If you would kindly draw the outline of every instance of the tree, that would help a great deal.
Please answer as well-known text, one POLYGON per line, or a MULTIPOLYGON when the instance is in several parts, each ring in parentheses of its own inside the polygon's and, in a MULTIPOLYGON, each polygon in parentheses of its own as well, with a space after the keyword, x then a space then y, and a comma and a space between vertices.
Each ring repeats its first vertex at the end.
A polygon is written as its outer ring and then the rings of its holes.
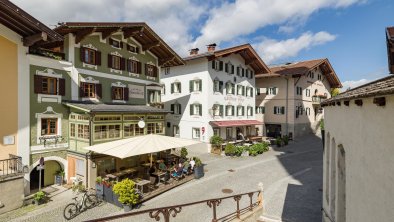
POLYGON ((340 92, 341 91, 337 88, 333 88, 331 91, 331 96, 333 97, 337 96, 340 92))

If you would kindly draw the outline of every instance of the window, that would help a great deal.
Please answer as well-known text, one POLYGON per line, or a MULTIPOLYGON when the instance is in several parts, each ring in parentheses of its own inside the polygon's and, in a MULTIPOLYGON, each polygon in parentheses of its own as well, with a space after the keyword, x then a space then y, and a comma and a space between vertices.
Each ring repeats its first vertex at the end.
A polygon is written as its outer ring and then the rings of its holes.
POLYGON ((253 88, 251 87, 246 87, 246 96, 249 97, 253 97, 253 88))
POLYGON ((97 140, 101 139, 116 138, 120 138, 120 125, 118 124, 115 124, 111 125, 96 125, 95 128, 95 132, 94 139, 98 139, 97 140))
POLYGON ((213 116, 223 116, 223 105, 218 104, 214 104, 212 110, 213 108, 213 116))
POLYGON ((75 165, 76 174, 81 176, 85 176, 85 170, 86 172, 85 164, 84 160, 78 159, 76 159, 76 167, 75 165))
POLYGON ((78 124, 77 127, 78 125, 78 138, 85 139, 89 139, 90 137, 89 129, 89 125, 78 124))
POLYGON ((220 128, 213 128, 213 134, 216 136, 220 136, 220 128))
POLYGON ((42 93, 49 94, 57 94, 57 80, 56 78, 44 77, 42 79, 42 93))
POLYGON ((163 83, 161 90, 161 94, 164 95, 165 95, 166 87, 163 83))
POLYGON ((121 120, 121 116, 120 115, 106 116, 98 115, 100 116, 95 116, 94 119, 94 121, 119 121, 121 120))
POLYGON ((84 83, 83 86, 83 97, 95 98, 96 96, 96 85, 92 83, 84 83))
POLYGON ((114 47, 117 48, 123 48, 123 43, 121 41, 110 38, 109 39, 109 44, 114 47))
POLYGON ((157 77, 157 67, 153 65, 147 64, 145 64, 145 75, 151 77, 157 77))
POLYGON ((244 107, 242 106, 237 106, 237 116, 244 116, 244 107))
POLYGON ((241 67, 237 67, 237 76, 244 77, 245 73, 245 69, 241 67))
POLYGON ((127 60, 127 71, 131 73, 141 74, 141 63, 137 61, 133 60, 129 60, 131 59, 127 60))
POLYGON ((302 87, 298 87, 297 85, 296 90, 296 94, 298 95, 302 95, 302 87))
POLYGON ((116 100, 124 100, 124 88, 122 87, 114 87, 112 88, 113 98, 111 99, 116 100))
POLYGON ((230 140, 233 139, 232 136, 232 128, 231 127, 227 127, 226 130, 226 140, 230 140))
POLYGON ((246 136, 251 136, 252 135, 251 132, 251 126, 246 126, 246 136))
POLYGON ((276 95, 277 93, 277 87, 270 87, 268 88, 267 89, 267 94, 270 95, 276 95))
POLYGON ((249 106, 247 108, 247 116, 253 116, 253 107, 249 106))
POLYGON ((256 114, 264 114, 265 112, 265 107, 263 106, 256 106, 256 112, 255 110, 256 114))
POLYGON ((148 95, 148 103, 160 103, 161 101, 161 92, 157 90, 149 90, 147 91, 148 95))
POLYGON ((109 138, 120 138, 120 125, 110 125, 108 126, 109 130, 109 138))
POLYGON ((57 133, 57 118, 45 118, 41 119, 41 134, 42 136, 47 135, 56 135, 57 133))
POLYGON ((70 137, 75 137, 75 125, 76 124, 72 123, 70 125, 70 137))
POLYGON ((221 91, 220 88, 220 81, 218 80, 214 80, 213 85, 213 91, 216 92, 220 92, 221 91))
POLYGON ((308 115, 309 117, 310 113, 310 108, 309 107, 305 109, 306 115, 308 115))
POLYGON ((139 53, 139 48, 138 47, 127 44, 127 50, 130 52, 135 53, 139 53))
POLYGON ((81 56, 81 61, 84 63, 94 65, 101 65, 101 52, 88 48, 82 47, 80 48, 81 56))
POLYGON ((119 70, 121 70, 121 57, 115 56, 111 56, 112 60, 112 64, 111 68, 119 70))
POLYGON ((171 86, 171 93, 181 93, 181 83, 179 82, 174 82, 176 83, 172 83, 171 86))
POLYGON ((309 97, 310 97, 310 89, 306 89, 305 92, 306 92, 306 96, 309 97))
POLYGON ((191 104, 190 107, 190 115, 197 115, 202 116, 202 105, 200 104, 191 104))
POLYGON ((234 108, 235 110, 234 106, 230 105, 226 105, 226 116, 234 116, 234 108))
POLYGON ((65 94, 65 79, 59 78, 48 77, 39 75, 34 75, 34 93, 39 94, 61 95, 64 96, 65 94))
POLYGON ((322 75, 320 74, 318 74, 318 80, 322 80, 322 75))
POLYGON ((200 137, 200 128, 192 128, 192 138, 195 139, 199 139, 200 137))
POLYGON ((237 95, 245 95, 245 86, 237 85, 237 95))
POLYGON ((189 86, 190 92, 202 91, 202 80, 190 80, 189 82, 189 86))
POLYGON ((213 60, 212 61, 212 69, 216 70, 217 71, 223 71, 223 67, 224 65, 223 61, 213 60))
POLYGON ((228 82, 226 84, 226 93, 229 94, 233 94, 234 96, 235 92, 235 84, 228 82))
POLYGON ((179 137, 180 133, 180 129, 178 125, 173 125, 173 134, 175 137, 179 137))
POLYGON ((171 71, 170 67, 166 67, 165 69, 164 67, 164 73, 165 75, 169 75, 171 71))
POLYGON ((106 133, 107 131, 107 126, 105 125, 98 125, 100 126, 95 126, 95 132, 94 139, 106 139, 107 137, 106 133))
POLYGON ((143 135, 144 133, 144 128, 139 128, 139 127, 137 123, 132 123, 134 124, 124 124, 124 137, 130 137, 134 136, 143 135))
POLYGON ((234 65, 231 64, 231 62, 229 62, 225 64, 225 72, 229 74, 234 74, 234 65))
POLYGON ((280 115, 284 115, 285 113, 285 107, 284 106, 278 107, 280 106, 274 106, 274 114, 280 115))
POLYGON ((171 104, 171 111, 174 113, 172 114, 179 115, 181 114, 181 104, 171 104))

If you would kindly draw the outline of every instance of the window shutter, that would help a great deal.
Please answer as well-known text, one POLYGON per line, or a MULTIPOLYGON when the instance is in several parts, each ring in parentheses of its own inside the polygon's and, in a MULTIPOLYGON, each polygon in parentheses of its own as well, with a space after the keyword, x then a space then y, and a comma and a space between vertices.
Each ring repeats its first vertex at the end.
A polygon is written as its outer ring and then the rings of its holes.
POLYGON ((182 108, 181 104, 178 104, 179 112, 180 115, 182 112, 182 108))
POLYGON ((281 114, 285 114, 285 107, 281 107, 281 114))
POLYGON ((98 99, 102 98, 102 85, 100 84, 95 84, 96 90, 96 96, 98 99))
POLYGON ((245 75, 245 69, 243 68, 241 69, 241 73, 242 75, 240 76, 244 77, 245 75))
POLYGON ((131 60, 127 59, 126 62, 126 70, 129 72, 131 72, 131 60))
POLYGON ((107 63, 108 67, 108 68, 112 68, 112 55, 110 54, 108 54, 108 65, 107 63))
POLYGON ((219 91, 223 93, 223 81, 219 81, 219 91))
POLYGON ((131 50, 130 47, 131 49, 130 45, 126 44, 126 47, 127 51, 131 51, 131 50))
POLYGON ((181 83, 177 83, 179 84, 179 93, 181 93, 181 83))
POLYGON ((253 116, 253 110, 251 106, 250 109, 251 114, 250 112, 251 116, 253 116))
POLYGON ((171 104, 171 109, 170 109, 173 113, 174 115, 174 104, 171 104))
POLYGON ((64 96, 65 96, 65 79, 61 78, 59 80, 58 78, 59 84, 59 95, 64 96))
POLYGON ((202 89, 202 80, 199 80, 199 88, 200 86, 199 90, 201 93, 202 89))
POLYGON ((122 70, 126 70, 125 65, 125 58, 120 58, 120 69, 122 70))
POLYGON ((120 48, 123 49, 123 43, 124 42, 120 41, 120 48))
POLYGON ((194 115, 194 109, 192 108, 194 108, 192 103, 190 106, 190 115, 194 115))
POLYGON ((240 67, 237 67, 237 74, 236 72, 237 76, 240 76, 240 67))
POLYGON ((211 65, 212 65, 212 69, 216 70, 214 69, 216 69, 215 63, 216 65, 216 61, 214 60, 210 61, 212 62, 211 65))
POLYGON ((229 73, 229 64, 227 62, 225 65, 225 72, 228 73, 229 73))
POLYGON ((224 106, 223 105, 220 105, 219 109, 220 107, 219 114, 221 116, 223 116, 224 115, 223 110, 224 106))
POLYGON ((174 83, 171 83, 171 93, 174 93, 174 83))
POLYGON ((136 54, 137 53, 141 52, 140 51, 139 47, 135 47, 136 54))
POLYGON ((253 79, 254 78, 254 74, 252 70, 250 73, 250 78, 253 79))
POLYGON ((113 39, 111 38, 109 38, 109 43, 112 47, 113 43, 113 39))
POLYGON ((234 65, 231 65, 231 74, 234 74, 234 65))
POLYGON ((114 100, 115 100, 115 88, 113 85, 111 88, 111 99, 114 100))
POLYGON ((274 114, 277 114, 277 108, 278 107, 274 106, 274 114))
POLYGON ((202 104, 199 104, 199 115, 202 116, 202 104))
POLYGON ((242 86, 242 95, 245 96, 245 86, 242 86))
POLYGON ((85 97, 84 91, 84 87, 85 83, 84 82, 80 82, 80 95, 81 99, 83 97, 85 97))
POLYGON ((142 66, 141 62, 137 62, 139 61, 135 62, 137 63, 137 72, 138 74, 142 74, 141 70, 141 66, 142 66))
POLYGON ((81 47, 80 50, 80 58, 82 62, 85 62, 85 57, 84 56, 85 52, 85 48, 83 47, 81 47))
POLYGON ((124 100, 127 101, 129 100, 129 89, 130 88, 126 87, 124 89, 124 100))
POLYGON ((266 88, 266 94, 269 95, 269 88, 266 88))
POLYGON ((95 54, 95 61, 96 59, 95 64, 97 65, 101 65, 101 52, 100 51, 96 51, 95 54))
POLYGON ((194 90, 193 86, 195 85, 193 84, 194 82, 195 81, 191 80, 189 82, 189 88, 190 92, 193 92, 194 90))
POLYGON ((219 61, 219 70, 222 71, 223 71, 223 61, 219 61))
POLYGON ((150 65, 146 64, 144 66, 145 68, 144 70, 145 72, 146 77, 148 74, 148 66, 150 65))
POLYGON ((155 66, 153 66, 153 71, 154 77, 158 77, 158 68, 155 66))
POLYGON ((235 106, 231 106, 232 112, 232 116, 234 116, 235 110, 235 106))
POLYGON ((34 93, 39 94, 37 93, 42 93, 42 76, 38 75, 34 75, 34 93))

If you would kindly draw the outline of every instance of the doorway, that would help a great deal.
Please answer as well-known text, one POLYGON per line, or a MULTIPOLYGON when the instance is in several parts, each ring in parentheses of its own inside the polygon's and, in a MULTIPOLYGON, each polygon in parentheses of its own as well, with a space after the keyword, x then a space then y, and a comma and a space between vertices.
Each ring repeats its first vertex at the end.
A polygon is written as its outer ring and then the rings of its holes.
POLYGON ((281 125, 279 124, 266 124, 266 133, 267 137, 272 137, 274 138, 281 137, 281 125))

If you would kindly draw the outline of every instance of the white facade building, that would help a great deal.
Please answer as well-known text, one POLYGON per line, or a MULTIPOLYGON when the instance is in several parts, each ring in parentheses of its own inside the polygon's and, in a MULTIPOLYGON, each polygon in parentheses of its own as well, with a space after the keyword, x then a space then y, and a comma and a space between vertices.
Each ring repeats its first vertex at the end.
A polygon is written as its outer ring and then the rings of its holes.
POLYGON ((208 52, 202 54, 198 54, 198 50, 194 49, 191 56, 183 59, 187 62, 185 66, 166 68, 161 72, 161 81, 164 85, 162 100, 165 104, 164 108, 173 111, 173 114, 167 114, 166 134, 170 136, 178 136, 182 138, 195 139, 205 142, 209 142, 210 137, 215 134, 229 140, 236 138, 237 133, 242 132, 244 136, 255 135, 255 125, 262 124, 255 119, 255 75, 258 74, 268 73, 268 68, 249 44, 247 44, 226 49, 214 51, 214 47, 210 46, 208 52))

